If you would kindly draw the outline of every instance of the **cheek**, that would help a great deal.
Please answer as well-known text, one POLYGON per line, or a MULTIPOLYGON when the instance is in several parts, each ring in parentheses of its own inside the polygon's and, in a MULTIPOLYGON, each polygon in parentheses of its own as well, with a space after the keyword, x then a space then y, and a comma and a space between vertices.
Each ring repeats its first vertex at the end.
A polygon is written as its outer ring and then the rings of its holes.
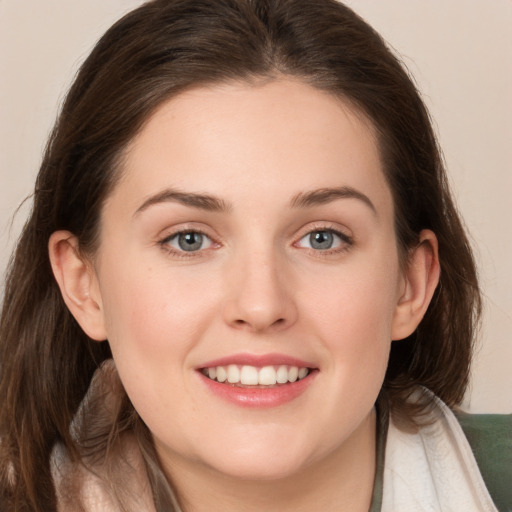
POLYGON ((309 287, 308 297, 303 297, 310 305, 307 321, 320 335, 333 360, 333 364, 343 380, 349 378, 358 381, 366 378, 373 372, 377 380, 383 378, 387 363, 391 341, 392 323, 396 305, 399 275, 398 264, 392 260, 379 266, 372 257, 368 263, 350 267, 350 272, 337 271, 325 277, 323 288, 316 280, 316 286, 309 287))
POLYGON ((166 418, 166 411, 176 409, 187 384, 187 374, 190 369, 189 356, 200 343, 215 314, 215 306, 218 301, 214 287, 204 287, 204 277, 183 271, 173 272, 167 267, 144 267, 126 263, 124 268, 109 266, 109 272, 104 274, 102 295, 109 342, 119 375, 134 406, 144 418, 166 418), (180 392, 162 393, 162 387, 180 392))
POLYGON ((186 357, 195 340, 196 324, 193 316, 169 281, 147 269, 136 268, 131 271, 119 269, 111 271, 103 283, 103 303, 109 343, 120 378, 131 401, 141 416, 151 424, 161 418, 166 418, 167 411, 177 407, 181 393, 173 393, 168 390, 178 390, 182 386, 186 357))
POLYGON ((309 301, 314 309, 312 316, 322 319, 326 327, 332 329, 334 333, 354 333, 359 332, 363 337, 365 333, 386 335, 391 333, 391 323, 397 302, 398 278, 398 270, 397 265, 369 265, 350 266, 346 271, 335 271, 325 275, 320 283, 317 275, 315 286, 310 286, 308 291, 309 301))
POLYGON ((109 273, 104 282, 102 293, 108 336, 112 344, 122 343, 123 347, 142 352, 145 358, 154 353, 169 350, 179 354, 181 345, 186 343, 199 328, 200 323, 197 311, 201 311, 204 316, 208 316, 211 306, 208 294, 198 293, 199 282, 194 282, 194 279, 182 279, 179 274, 150 268, 135 268, 129 269, 120 269, 109 273))

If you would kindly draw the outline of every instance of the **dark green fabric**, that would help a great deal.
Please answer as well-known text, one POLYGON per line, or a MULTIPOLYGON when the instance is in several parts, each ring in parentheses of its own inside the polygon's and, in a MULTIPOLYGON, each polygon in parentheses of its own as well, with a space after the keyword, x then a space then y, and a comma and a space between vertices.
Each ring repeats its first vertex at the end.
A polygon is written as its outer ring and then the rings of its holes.
POLYGON ((383 480, 385 457, 385 452, 387 435, 389 424, 389 410, 382 399, 376 406, 377 414, 377 438, 376 447, 377 449, 376 472, 371 504, 369 512, 381 512, 383 493, 383 480))
POLYGON ((491 496, 496 506, 500 512, 512 512, 512 415, 480 414, 476 415, 459 412, 454 412, 470 444, 481 473, 491 496))

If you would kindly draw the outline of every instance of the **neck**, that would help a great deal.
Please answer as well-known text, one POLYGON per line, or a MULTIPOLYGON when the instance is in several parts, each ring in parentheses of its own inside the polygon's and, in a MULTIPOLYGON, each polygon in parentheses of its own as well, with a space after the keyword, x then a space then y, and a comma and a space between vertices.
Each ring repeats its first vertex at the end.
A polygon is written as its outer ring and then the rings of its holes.
POLYGON ((327 456, 284 478, 268 480, 254 480, 242 479, 220 473, 213 469, 179 460, 174 462, 171 470, 167 472, 178 494, 182 512, 202 512, 214 509, 228 512, 243 510, 249 512, 264 510, 286 512, 298 512, 314 510, 329 510, 357 512, 367 512, 371 503, 376 467, 376 415, 374 410, 343 444, 327 456))

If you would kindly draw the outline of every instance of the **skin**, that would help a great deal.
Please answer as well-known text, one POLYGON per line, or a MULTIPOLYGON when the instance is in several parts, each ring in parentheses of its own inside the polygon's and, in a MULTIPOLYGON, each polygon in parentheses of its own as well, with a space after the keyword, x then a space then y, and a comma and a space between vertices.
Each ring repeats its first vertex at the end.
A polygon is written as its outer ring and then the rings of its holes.
POLYGON ((424 230, 404 272, 400 267, 395 233, 392 195, 384 176, 371 123, 344 102, 300 82, 282 79, 256 85, 233 83, 187 91, 161 106, 126 150, 122 177, 103 208, 100 247, 92 262, 78 256, 76 239, 68 232, 55 233, 49 243, 52 264, 66 303, 86 332, 97 340, 109 339, 117 369, 131 401, 152 432, 163 468, 177 489, 184 510, 232 510, 369 510, 375 472, 375 402, 384 378, 391 341, 411 334, 421 319, 437 283, 439 271, 435 235, 424 230), (318 370, 313 381, 299 397, 278 407, 250 409, 229 403, 210 392, 197 371, 205 362, 238 353, 261 355, 278 353, 302 359, 318 370), (217 197, 220 211, 197 207, 161 194, 169 190, 217 197), (186 254, 172 236, 179 230, 200 231, 206 235, 201 250, 186 254), (351 198, 335 195, 301 206, 296 199, 316 190, 349 187, 351 198), (332 230, 338 233, 330 250, 311 248, 309 233, 332 230))

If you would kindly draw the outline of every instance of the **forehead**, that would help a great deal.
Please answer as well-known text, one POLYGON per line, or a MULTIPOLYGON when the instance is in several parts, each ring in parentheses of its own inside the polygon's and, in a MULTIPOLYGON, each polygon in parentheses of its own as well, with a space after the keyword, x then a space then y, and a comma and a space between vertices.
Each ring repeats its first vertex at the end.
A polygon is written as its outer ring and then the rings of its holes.
POLYGON ((169 100, 159 107, 130 144, 125 154, 122 179, 113 194, 122 193, 127 201, 137 201, 166 187, 211 193, 232 202, 253 198, 258 194, 268 200, 281 195, 293 196, 308 189, 338 186, 357 187, 374 196, 376 203, 390 201, 390 193, 383 173, 375 132, 370 122, 347 102, 298 81, 277 80, 256 85, 244 83, 229 83, 189 90, 169 100))

